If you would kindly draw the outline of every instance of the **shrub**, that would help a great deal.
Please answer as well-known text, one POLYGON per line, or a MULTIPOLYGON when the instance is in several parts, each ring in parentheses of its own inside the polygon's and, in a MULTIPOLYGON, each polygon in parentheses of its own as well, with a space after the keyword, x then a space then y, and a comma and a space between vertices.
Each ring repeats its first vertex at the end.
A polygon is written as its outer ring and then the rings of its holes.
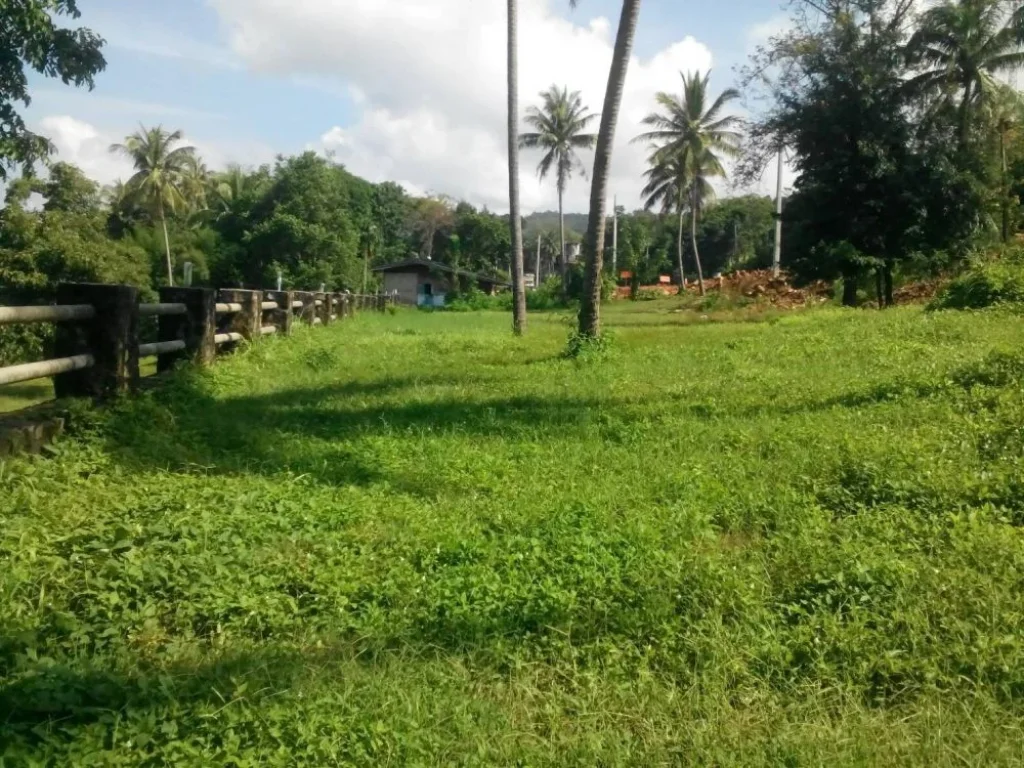
POLYGON ((999 256, 974 260, 965 272, 951 281, 929 305, 929 309, 978 309, 998 305, 1024 303, 1024 248, 1014 248, 999 256))

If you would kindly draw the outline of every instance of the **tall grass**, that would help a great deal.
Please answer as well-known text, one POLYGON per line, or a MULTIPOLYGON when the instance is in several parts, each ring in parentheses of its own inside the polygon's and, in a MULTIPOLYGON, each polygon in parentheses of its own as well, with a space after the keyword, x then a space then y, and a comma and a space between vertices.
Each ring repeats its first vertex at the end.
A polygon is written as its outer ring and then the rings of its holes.
POLYGON ((524 340, 509 335, 507 315, 399 312, 272 340, 203 372, 183 372, 170 386, 107 412, 75 411, 76 438, 60 443, 54 457, 0 466, 0 752, 6 764, 199 765, 1019 765, 1024 759, 1024 548, 1021 482, 1024 451, 1024 328, 1012 316, 821 310, 744 323, 679 315, 672 301, 615 304, 608 313, 615 340, 607 352, 581 361, 564 358, 568 319, 540 314, 524 340))

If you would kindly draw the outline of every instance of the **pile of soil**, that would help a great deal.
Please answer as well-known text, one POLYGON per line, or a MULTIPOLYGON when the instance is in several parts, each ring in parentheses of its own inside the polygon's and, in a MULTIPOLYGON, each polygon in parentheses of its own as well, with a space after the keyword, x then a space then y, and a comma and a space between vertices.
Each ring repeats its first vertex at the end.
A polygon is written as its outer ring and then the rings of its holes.
MULTIPOLYGON (((798 288, 791 285, 785 272, 776 278, 770 270, 748 270, 706 279, 705 287, 708 294, 719 293, 733 297, 743 297, 772 305, 783 309, 798 308, 824 303, 833 297, 833 285, 825 281, 816 281, 798 288)), ((896 289, 894 297, 897 304, 910 304, 927 302, 935 295, 942 282, 938 280, 911 283, 896 289)), ((642 285, 641 290, 645 292, 660 292, 668 296, 675 295, 679 291, 676 285, 642 285)), ((697 295, 700 289, 696 280, 688 280, 686 290, 689 295, 697 295)), ((617 293, 620 298, 628 298, 630 294, 629 286, 618 286, 617 293)))
POLYGON ((942 287, 943 282, 940 280, 933 280, 929 281, 923 281, 907 284, 899 288, 894 291, 894 300, 897 305, 924 303, 930 301, 942 287))
MULTIPOLYGON (((791 285, 788 277, 784 272, 777 277, 769 270, 736 271, 730 275, 713 278, 707 282, 707 286, 728 294, 761 300, 782 308, 795 308, 826 301, 832 296, 832 287, 828 282, 818 281, 798 288, 791 285)), ((692 290, 698 290, 697 286, 693 286, 692 290)))

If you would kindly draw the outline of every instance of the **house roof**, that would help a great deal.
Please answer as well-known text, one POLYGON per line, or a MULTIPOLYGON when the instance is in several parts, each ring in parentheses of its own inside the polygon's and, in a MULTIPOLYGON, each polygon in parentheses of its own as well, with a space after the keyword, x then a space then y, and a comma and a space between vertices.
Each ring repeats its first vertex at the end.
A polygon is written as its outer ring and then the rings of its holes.
POLYGON ((510 288, 511 284, 503 278, 454 268, 448 265, 430 260, 417 258, 411 258, 373 268, 373 272, 399 272, 408 270, 412 268, 426 268, 431 270, 454 274, 479 281, 487 282, 510 288))

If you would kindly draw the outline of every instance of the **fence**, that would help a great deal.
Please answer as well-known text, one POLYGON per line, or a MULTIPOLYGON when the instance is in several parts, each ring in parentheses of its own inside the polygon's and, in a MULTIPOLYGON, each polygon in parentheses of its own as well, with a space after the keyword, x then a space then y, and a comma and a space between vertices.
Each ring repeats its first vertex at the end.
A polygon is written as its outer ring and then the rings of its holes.
POLYGON ((88 397, 102 399, 134 391, 138 387, 140 360, 156 357, 158 371, 166 371, 186 359, 200 365, 210 365, 219 353, 236 348, 240 342, 255 342, 269 335, 289 335, 295 322, 325 326, 367 308, 383 311, 394 302, 394 295, 287 291, 221 290, 198 288, 160 288, 158 303, 140 303, 138 289, 130 286, 93 284, 63 284, 58 287, 56 304, 44 306, 0 307, 0 326, 21 323, 55 323, 56 329, 53 359, 0 368, 0 385, 53 377, 56 397, 88 397), (139 343, 142 318, 157 319, 157 341, 149 343, 139 343))

